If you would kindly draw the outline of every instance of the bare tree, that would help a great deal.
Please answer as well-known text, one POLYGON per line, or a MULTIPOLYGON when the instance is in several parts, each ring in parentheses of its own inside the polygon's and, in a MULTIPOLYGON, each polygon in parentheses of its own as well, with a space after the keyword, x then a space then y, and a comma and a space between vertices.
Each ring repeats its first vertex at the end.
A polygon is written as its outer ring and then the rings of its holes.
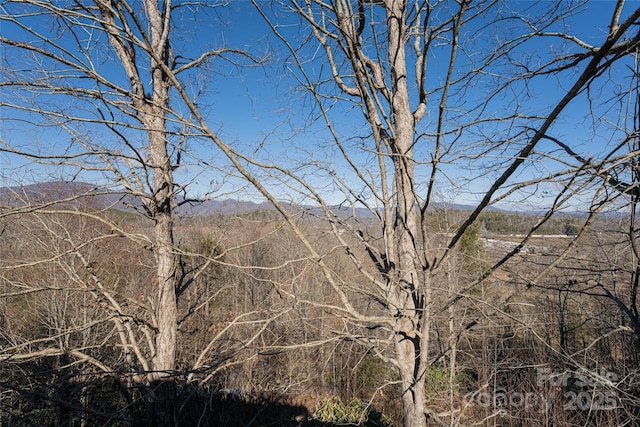
MULTIPOLYGON (((260 9, 289 52, 289 68, 314 101, 316 117, 326 124, 334 149, 316 153, 302 148, 303 164, 276 163, 243 153, 224 143, 211 128, 175 75, 168 74, 203 134, 225 153, 239 172, 279 210, 293 228, 336 297, 334 302, 297 299, 301 303, 328 308, 355 327, 344 336, 368 346, 399 370, 405 426, 421 426, 442 417, 425 406, 426 370, 450 351, 433 352, 433 317, 459 303, 479 286, 496 282, 495 275, 522 249, 536 231, 558 211, 584 195, 590 195, 588 226, 603 207, 601 175, 557 152, 543 147, 561 120, 571 116, 567 108, 572 101, 587 101, 592 118, 600 113, 589 93, 617 84, 607 73, 624 65, 638 46, 637 27, 640 10, 624 11, 624 1, 610 7, 607 32, 594 42, 586 41, 561 26, 568 18, 585 11, 584 4, 559 2, 533 5, 520 9, 498 2, 414 3, 402 2, 292 2, 282 6, 294 12, 308 30, 299 47, 268 10, 260 9), (458 290, 450 288, 447 268, 464 235, 487 208, 501 201, 512 203, 534 197, 534 203, 545 203, 545 212, 514 247, 473 278, 467 278, 458 290), (290 191, 300 191, 297 200, 311 201, 319 206, 310 213, 324 217, 333 233, 334 244, 321 251, 283 203, 279 202, 273 190, 284 184, 290 191), (440 194, 457 193, 470 195, 477 202, 469 214, 444 232, 433 225, 430 214, 440 194), (326 260, 339 252, 349 257, 360 273, 359 280, 337 274, 326 260), (540 107, 535 94, 556 78, 561 89, 546 106, 540 107), (353 130, 340 132, 341 118, 361 120, 360 137, 353 138, 353 130), (349 215, 327 201, 340 193, 349 215), (547 201, 535 192, 540 186, 553 189, 547 201), (454 167, 468 169, 468 175, 454 175, 454 167), (542 46, 552 47, 536 56, 529 54, 542 46), (372 221, 362 216, 359 207, 367 210, 372 221), (317 182, 330 183, 331 192, 317 182)), ((528 289, 563 259, 579 242, 580 232, 545 270, 523 275, 528 289)), ((498 312, 514 298, 515 293, 498 294, 498 301, 484 301, 487 310, 498 312)), ((479 323, 476 319, 459 326, 458 337, 479 323)))
POLYGON ((5 151, 35 160, 42 159, 51 164, 56 163, 79 169, 87 169, 114 173, 116 182, 132 194, 140 198, 154 224, 153 246, 157 267, 157 331, 153 364, 158 376, 174 367, 176 311, 175 307, 176 259, 174 252, 172 210, 175 206, 175 193, 171 155, 172 150, 166 125, 169 85, 157 63, 170 61, 169 27, 170 3, 163 5, 146 2, 144 11, 149 19, 147 25, 129 19, 137 16, 125 3, 114 5, 108 2, 98 2, 88 7, 81 5, 59 6, 55 3, 23 3, 4 5, 2 17, 6 27, 10 27, 20 34, 13 38, 2 37, 2 41, 6 54, 3 87, 7 90, 23 90, 35 99, 47 92, 60 95, 70 95, 78 102, 85 102, 96 109, 83 117, 80 110, 70 111, 68 104, 60 106, 46 102, 11 102, 12 98, 7 97, 2 107, 20 109, 26 114, 40 114, 50 119, 50 125, 66 129, 74 142, 66 148, 60 141, 47 146, 17 148, 8 141, 3 141, 5 151), (101 74, 93 50, 98 42, 108 41, 126 77, 125 81, 101 74), (120 149, 89 137, 89 128, 79 130, 70 125, 74 122, 96 122, 102 124, 119 138, 120 149), (56 40, 39 28, 29 26, 20 18, 28 15, 44 19, 60 32, 60 39, 56 40), (127 131, 127 123, 137 124, 148 142, 140 146, 127 131), (146 78, 136 55, 146 55, 150 81, 146 78), (62 45, 73 36, 78 43, 73 50, 62 45), (27 68, 34 78, 18 73, 27 68), (35 59, 32 63, 23 62, 28 55, 35 59), (65 151, 69 154, 62 157, 55 151, 65 151), (83 80, 93 82, 89 85, 78 84, 83 80), (128 171, 120 165, 129 165, 128 171), (136 174, 140 169, 145 175, 136 174))
MULTIPOLYGON (((617 200, 606 192, 615 183, 606 149, 600 167, 575 155, 574 144, 556 136, 563 120, 577 121, 569 107, 581 101, 590 107, 583 114, 593 122, 593 137, 601 138, 603 110, 591 94, 618 88, 617 72, 625 67, 640 43, 638 33, 640 9, 626 10, 624 0, 607 6, 606 29, 598 39, 584 40, 568 25, 588 10, 586 4, 560 1, 515 6, 501 1, 409 2, 399 0, 318 2, 310 0, 275 4, 273 10, 254 2, 287 52, 283 62, 312 101, 310 129, 321 121, 331 144, 291 145, 286 158, 269 156, 270 139, 263 140, 251 154, 227 143, 217 134, 183 77, 199 66, 235 50, 209 51, 183 62, 171 38, 175 13, 192 3, 96 1, 90 5, 72 3, 67 7, 28 1, 4 6, 2 21, 28 38, 2 34, 0 41, 8 52, 23 52, 26 56, 6 55, 2 90, 16 96, 0 105, 20 112, 19 121, 44 116, 73 137, 61 151, 33 150, 17 141, 3 141, 4 152, 75 171, 112 174, 116 184, 142 201, 139 207, 150 220, 152 233, 142 236, 108 221, 109 229, 153 250, 155 297, 144 308, 153 314, 147 323, 125 315, 72 241, 65 254, 76 254, 92 284, 87 290, 106 300, 121 343, 155 381, 175 368, 177 312, 176 297, 188 282, 180 255, 193 256, 199 267, 221 262, 224 251, 193 255, 174 242, 175 210, 181 188, 174 181, 174 171, 189 157, 187 137, 201 138, 228 158, 232 170, 272 203, 291 228, 305 252, 277 262, 279 272, 290 268, 291 278, 266 275, 274 267, 247 266, 247 275, 277 291, 253 294, 255 301, 270 297, 303 313, 331 312, 335 317, 321 320, 331 336, 307 343, 280 341, 280 330, 269 330, 276 338, 275 352, 341 339, 356 342, 397 369, 402 407, 406 427, 463 423, 466 406, 456 407, 452 389, 446 411, 429 409, 425 393, 430 369, 448 363, 447 377, 453 382, 459 362, 458 341, 493 312, 508 316, 508 305, 568 257, 601 210, 617 200), (544 205, 544 213, 511 248, 486 260, 468 244, 482 213, 497 202, 544 205), (557 212, 575 202, 588 212, 584 226, 548 263, 531 268, 512 268, 534 233, 557 212), (440 215, 441 201, 448 201, 462 195, 475 205, 460 217, 440 215), (92 138, 89 123, 107 127, 118 144, 112 146, 92 138), (39 13, 51 17, 58 40, 29 22, 39 13), (304 214, 318 223, 301 221, 300 209, 281 201, 283 188, 291 201, 315 205, 304 214), (97 71, 110 58, 117 58, 121 71, 115 78, 97 71), (296 39, 275 17, 302 25, 301 39, 296 39), (80 103, 93 114, 56 105, 63 96, 80 103), (308 280, 330 292, 300 290, 299 282, 308 280), (537 94, 553 85, 553 96, 541 101, 537 94), (514 290, 508 287, 515 275, 526 285, 514 290), (146 351, 134 344, 146 341, 146 351)), ((193 366, 206 369, 205 359, 232 323, 257 323, 257 332, 241 340, 251 344, 279 313, 259 312, 261 319, 238 313, 201 351, 193 366)), ((239 251, 257 265, 266 257, 239 251)), ((14 206, 6 215, 25 211, 14 206)), ((489 410, 487 420, 498 414, 489 410)))
MULTIPOLYGON (((584 194, 592 194, 591 220, 603 205, 601 173, 572 163, 567 153, 557 156, 557 146, 546 150, 541 143, 557 130, 557 124, 571 115, 565 110, 573 102, 589 102, 593 116, 600 113, 588 90, 616 86, 611 71, 627 63, 638 46, 639 9, 625 10, 623 1, 611 5, 602 24, 609 29, 595 42, 583 40, 561 25, 589 8, 583 3, 558 2, 514 7, 502 2, 456 2, 356 1, 317 2, 295 1, 282 5, 296 14, 308 32, 300 44, 281 29, 270 10, 262 12, 289 51, 289 67, 315 104, 316 119, 325 123, 336 150, 321 153, 299 167, 299 175, 286 167, 253 161, 272 176, 302 190, 302 197, 315 202, 335 232, 335 248, 351 259, 369 284, 356 283, 333 272, 311 242, 307 246, 311 258, 324 269, 326 279, 340 300, 332 309, 350 322, 384 330, 387 340, 369 334, 350 336, 374 347, 380 356, 396 365, 400 377, 405 426, 422 426, 441 417, 425 406, 425 378, 427 369, 442 357, 432 346, 434 316, 456 304, 483 283, 496 283, 495 274, 521 250, 536 230, 555 213, 584 194), (545 202, 546 212, 514 248, 455 289, 449 288, 447 266, 465 234, 485 209, 501 201, 514 203, 532 197, 540 203, 536 188, 553 188, 552 197, 545 202), (437 206, 438 194, 471 195, 476 206, 446 233, 433 226, 430 213, 437 206), (340 205, 354 209, 347 219, 327 201, 328 193, 307 179, 311 169, 324 178, 343 199, 340 205), (555 78, 560 82, 551 103, 539 109, 536 93, 555 78), (379 312, 355 303, 352 289, 378 303, 379 312), (376 232, 363 216, 355 208, 366 208, 375 223, 376 232), (455 174, 454 167, 467 168, 468 174, 455 174), (552 168, 539 167, 545 160, 555 164, 552 168), (345 124, 344 116, 363 127, 345 124), (344 231, 352 232, 353 240, 344 238, 344 231), (361 132, 358 138, 343 127, 361 132)), ((485 306, 488 311, 499 310, 515 296, 510 292, 485 306)), ((545 270, 536 275, 524 274, 527 288, 542 278, 545 270)), ((458 335, 476 326, 475 320, 459 326, 458 335)), ((576 245, 573 239, 564 254, 576 245)))
MULTIPOLYGON (((64 281, 98 300, 108 313, 99 323, 112 322, 129 368, 139 385, 159 383, 175 373, 179 320, 177 299, 201 272, 223 257, 222 253, 185 254, 199 257, 199 262, 186 271, 183 261, 184 251, 175 239, 176 208, 187 202, 186 182, 176 183, 175 170, 196 161, 190 152, 189 118, 182 117, 171 98, 173 83, 169 75, 193 82, 193 93, 203 92, 207 81, 194 78, 196 70, 209 65, 212 60, 236 56, 235 66, 257 63, 247 52, 224 48, 194 53, 187 41, 179 43, 173 33, 177 27, 190 31, 189 21, 221 5, 206 2, 136 1, 26 1, 0 3, 2 62, 0 87, 2 92, 3 128, 12 131, 3 133, 0 149, 9 161, 27 164, 17 180, 8 167, 4 171, 6 182, 29 183, 28 173, 37 174, 30 182, 42 182, 50 172, 59 180, 81 180, 97 183, 90 187, 59 184, 61 194, 44 194, 40 200, 27 190, 14 189, 13 194, 4 193, 2 217, 9 221, 30 212, 57 244, 41 258, 3 261, 4 298, 19 292, 22 281, 11 278, 11 270, 56 263, 67 276, 64 281), (153 292, 134 302, 113 289, 113 282, 104 282, 106 271, 94 268, 97 256, 90 251, 98 241, 107 244, 123 238, 153 255, 152 261, 141 255, 140 293, 153 292), (83 216, 97 223, 96 234, 74 234, 73 225, 52 226, 43 216, 83 216), (134 210, 149 221, 138 231, 124 227, 104 210, 110 208, 134 210), (111 193, 112 206, 85 207, 91 195, 103 200, 111 193), (41 130, 40 140, 25 141, 20 138, 22 128, 41 130), (144 266, 148 261, 153 266, 151 274, 144 266)), ((64 353, 81 362, 89 362, 107 373, 115 373, 115 367, 82 352, 81 348, 67 348, 62 337, 65 333, 61 327, 59 342, 47 340, 51 347, 30 353, 28 344, 3 347, 3 356, 18 360, 64 353)), ((171 423, 172 412, 165 402, 155 406, 158 422, 171 423)), ((46 292, 52 288, 27 281, 25 293, 46 292)), ((212 359, 210 352, 203 352, 198 363, 200 367, 212 359)), ((162 401, 162 386, 154 394, 162 401)))

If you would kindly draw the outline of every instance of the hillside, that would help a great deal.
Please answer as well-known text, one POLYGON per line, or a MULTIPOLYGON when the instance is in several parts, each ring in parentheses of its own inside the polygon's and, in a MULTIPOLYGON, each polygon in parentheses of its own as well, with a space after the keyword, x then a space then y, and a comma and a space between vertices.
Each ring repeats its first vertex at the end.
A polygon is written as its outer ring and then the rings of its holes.
MULTIPOLYGON (((140 200, 119 190, 109 190, 86 182, 53 181, 18 187, 0 187, 0 205, 13 207, 35 205, 51 205, 76 208, 83 207, 97 210, 114 209, 128 212, 143 211, 140 200)), ((271 202, 257 202, 229 198, 218 200, 186 201, 182 198, 178 198, 177 214, 184 217, 191 217, 217 215, 243 215, 259 211, 275 211, 271 202)), ((511 234, 524 233, 532 227, 539 217, 539 213, 506 211, 498 208, 489 208, 478 217, 482 233, 511 234)), ((537 234, 573 234, 585 220, 582 215, 567 213, 560 213, 541 227, 537 234)), ((436 203, 431 215, 437 223, 445 211, 449 220, 455 222, 460 213, 467 213, 473 209, 472 205, 436 203)), ((324 217, 322 209, 312 206, 302 206, 284 202, 292 211, 304 211, 306 215, 324 217)), ((331 210, 341 218, 351 217, 354 213, 350 208, 335 205, 331 210)), ((373 219, 375 214, 364 208, 355 208, 355 215, 361 219, 373 219)), ((445 227, 444 222, 437 227, 445 227)))

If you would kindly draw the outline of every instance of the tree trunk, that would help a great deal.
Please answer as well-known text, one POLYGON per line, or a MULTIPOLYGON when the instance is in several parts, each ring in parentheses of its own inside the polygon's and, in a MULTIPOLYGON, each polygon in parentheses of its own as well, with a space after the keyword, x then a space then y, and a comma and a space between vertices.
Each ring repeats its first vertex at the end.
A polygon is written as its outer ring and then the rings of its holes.
POLYGON ((169 80, 157 59, 167 64, 169 51, 168 34, 165 22, 156 2, 150 0, 145 3, 151 28, 151 47, 154 57, 151 62, 153 92, 147 109, 145 123, 149 137, 150 158, 153 171, 152 213, 154 222, 157 283, 157 297, 155 309, 157 332, 155 339, 155 354, 153 360, 153 386, 155 395, 153 419, 154 424, 160 426, 175 426, 174 414, 175 388, 172 377, 176 362, 177 322, 177 277, 176 273, 177 261, 174 250, 173 223, 173 204, 174 192, 171 160, 167 148, 165 111, 169 103, 169 80))
POLYGON ((393 226, 395 237, 397 280, 392 286, 396 287, 393 299, 397 299, 397 306, 400 312, 397 316, 395 345, 397 360, 400 366, 405 427, 426 427, 425 408, 425 389, 423 352, 429 331, 421 331, 424 299, 420 296, 424 291, 423 275, 418 256, 417 238, 419 235, 417 203, 414 184, 413 150, 414 120, 409 101, 409 92, 407 76, 405 44, 406 32, 405 2, 391 2, 387 10, 387 20, 389 27, 389 62, 391 66, 391 76, 392 92, 391 108, 395 133, 391 142, 394 169, 395 195, 395 221, 393 226))
POLYGON ((152 192, 149 203, 151 218, 154 223, 154 252, 156 263, 156 278, 157 294, 154 310, 157 330, 155 338, 155 353, 152 359, 152 367, 153 371, 150 375, 153 400, 150 417, 152 424, 158 426, 170 426, 175 424, 174 415, 175 388, 172 377, 176 362, 177 330, 177 258, 174 251, 173 220, 174 182, 166 132, 166 113, 169 102, 170 82, 161 65, 169 63, 169 10, 161 11, 160 6, 155 0, 145 0, 144 5, 149 21, 150 33, 149 50, 151 77, 151 95, 145 94, 140 80, 134 86, 134 105, 147 132, 149 143, 149 157, 152 174, 152 192))
POLYGON ((129 39, 121 34, 111 3, 104 0, 96 0, 111 44, 118 55, 131 84, 131 101, 141 123, 147 134, 149 162, 152 176, 147 178, 152 182, 151 194, 146 201, 150 218, 154 223, 156 271, 155 283, 157 287, 157 294, 154 309, 157 330, 155 338, 155 352, 152 357, 152 366, 151 381, 169 376, 176 366, 177 309, 176 292, 178 279, 176 275, 177 259, 174 251, 173 220, 174 182, 166 132, 166 113, 169 102, 170 81, 162 66, 169 63, 170 47, 169 38, 170 2, 162 4, 165 10, 160 10, 160 6, 156 0, 145 0, 143 3, 150 27, 149 45, 145 46, 150 63, 151 82, 150 93, 145 93, 145 87, 135 53, 128 47, 129 39))
MULTIPOLYGON (((174 252, 173 224, 173 202, 174 194, 172 168, 166 135, 166 109, 169 103, 169 94, 170 82, 158 61, 168 62, 169 43, 168 20, 159 9, 159 5, 153 0, 145 0, 144 6, 148 16, 151 36, 149 50, 151 61, 151 95, 145 94, 139 73, 132 71, 127 71, 132 82, 133 102, 148 136, 149 157, 152 174, 152 193, 149 199, 149 210, 154 223, 157 293, 155 305, 155 317, 157 329, 152 379, 158 379, 170 375, 175 367, 177 326, 176 275, 176 256, 174 252)), ((132 60, 123 53, 123 63, 132 60)), ((128 64, 130 68, 125 65, 125 69, 129 70, 134 68, 136 64, 128 64)))
MULTIPOLYGON (((169 157, 167 153, 165 136, 163 132, 153 130, 149 132, 150 143, 150 155, 154 173, 153 180, 152 210, 154 223, 157 290, 155 313, 158 331, 156 337, 156 353, 153 360, 154 378, 167 377, 175 367, 177 322, 176 279, 176 257, 174 253, 173 222, 172 206, 173 198, 173 183, 169 157)), ((164 120, 153 116, 151 120, 160 126, 164 126, 164 120)))
POLYGON ((400 365, 400 372, 402 387, 402 399, 404 427, 422 427, 426 426, 425 409, 425 389, 424 374, 416 378, 416 367, 418 364, 414 343, 407 339, 402 340, 401 336, 396 336, 396 354, 397 360, 400 365))

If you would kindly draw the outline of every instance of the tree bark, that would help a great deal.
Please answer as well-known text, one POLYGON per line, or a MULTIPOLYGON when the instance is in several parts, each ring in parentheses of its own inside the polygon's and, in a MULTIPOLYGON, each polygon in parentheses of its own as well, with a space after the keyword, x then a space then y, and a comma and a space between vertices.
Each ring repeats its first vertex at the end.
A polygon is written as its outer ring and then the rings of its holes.
POLYGON ((394 168, 395 196, 395 221, 393 228, 395 236, 396 260, 396 280, 391 285, 393 295, 391 299, 398 308, 399 312, 396 318, 395 346, 402 384, 402 399, 404 411, 404 426, 409 427, 419 427, 426 426, 425 410, 425 378, 423 374, 425 356, 421 351, 429 333, 422 334, 420 328, 424 311, 419 305, 425 301, 419 296, 424 286, 421 282, 422 271, 416 258, 417 252, 416 239, 419 234, 417 203, 415 198, 413 156, 414 117, 410 107, 405 46, 406 30, 406 3, 399 1, 389 2, 387 11, 388 33, 388 58, 390 65, 392 92, 391 109, 395 134, 391 140, 391 144, 394 168))
POLYGON ((153 388, 154 398, 151 417, 155 425, 174 425, 172 404, 175 397, 174 388, 169 379, 173 373, 176 363, 177 325, 177 257, 174 250, 174 219, 173 215, 174 193, 173 173, 166 132, 166 114, 169 104, 169 92, 171 84, 165 70, 169 63, 170 43, 169 33, 171 1, 160 3, 155 0, 144 0, 143 5, 148 18, 149 31, 146 48, 150 62, 151 80, 151 94, 145 93, 143 80, 137 68, 135 56, 125 45, 132 41, 123 39, 113 18, 111 6, 107 3, 100 4, 112 45, 118 54, 131 83, 132 103, 147 135, 148 141, 149 164, 152 172, 152 192, 147 202, 150 216, 154 224, 154 252, 156 263, 156 278, 157 293, 154 309, 154 315, 156 324, 155 351, 152 357, 152 371, 149 375, 153 388))
POLYGON ((157 294, 155 305, 155 316, 157 330, 153 360, 153 379, 167 376, 175 368, 177 321, 176 280, 176 270, 177 260, 174 251, 173 224, 173 208, 174 188, 173 173, 166 134, 166 113, 169 102, 170 81, 164 70, 169 61, 169 21, 170 1, 164 4, 165 12, 161 11, 159 3, 154 0, 144 0, 144 6, 149 22, 149 44, 146 48, 150 60, 151 80, 151 94, 146 94, 133 51, 125 46, 132 41, 123 38, 115 21, 114 13, 109 3, 99 0, 98 2, 111 43, 117 53, 131 83, 131 91, 132 103, 147 134, 150 167, 152 172, 152 192, 147 202, 150 215, 154 223, 157 294))
MULTIPOLYGON (((153 420, 158 426, 170 426, 175 424, 173 406, 175 398, 175 388, 171 378, 176 364, 177 326, 177 261, 174 249, 174 220, 173 216, 174 188, 171 160, 168 152, 166 132, 166 108, 169 103, 169 93, 170 83, 160 63, 167 64, 169 58, 168 17, 163 18, 163 14, 155 0, 146 0, 145 4, 151 29, 151 47, 152 93, 150 102, 144 102, 140 109, 142 120, 148 133, 150 162, 153 172, 153 193, 151 199, 151 210, 154 223, 157 290, 155 313, 157 325, 157 333, 155 339, 155 354, 153 358, 153 379, 155 394, 153 420)), ((170 11, 170 6, 165 5, 166 9, 170 11)))

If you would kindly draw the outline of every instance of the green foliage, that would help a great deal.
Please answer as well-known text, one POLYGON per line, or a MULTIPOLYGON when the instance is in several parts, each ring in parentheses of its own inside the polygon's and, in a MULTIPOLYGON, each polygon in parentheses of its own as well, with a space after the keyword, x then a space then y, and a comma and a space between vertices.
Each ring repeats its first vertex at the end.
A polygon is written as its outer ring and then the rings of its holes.
MULTIPOLYGON (((540 217, 534 214, 526 214, 495 211, 484 211, 479 215, 479 220, 485 230, 491 233, 504 234, 526 234, 537 223, 540 217)), ((551 218, 544 223, 536 232, 538 234, 564 234, 571 235, 577 233, 584 222, 584 218, 572 215, 559 215, 551 218)), ((600 220, 606 222, 606 218, 600 220)))
POLYGON ((460 372, 455 374, 452 382, 450 378, 450 372, 448 368, 434 365, 430 365, 425 372, 426 384, 426 391, 427 395, 432 396, 440 395, 440 394, 448 392, 453 387, 455 388, 465 380, 465 372, 460 372))
MULTIPOLYGON (((485 211, 480 214, 479 218, 485 229, 490 232, 501 233, 519 233, 525 231, 528 224, 527 218, 526 218, 519 214, 505 213, 497 211, 485 211)), ((531 219, 535 219, 533 215, 531 219)))
POLYGON ((379 358, 370 353, 365 354, 360 363, 356 375, 356 380, 357 384, 361 385, 365 390, 372 387, 376 387, 381 383, 385 381, 389 375, 390 369, 388 365, 379 358))
POLYGON ((316 412, 316 418, 321 422, 344 423, 362 424, 367 420, 369 411, 367 405, 358 398, 351 398, 348 402, 344 403, 340 397, 336 396, 335 397, 324 399, 320 407, 316 412))
POLYGON ((476 222, 467 228, 461 237, 460 242, 460 250, 464 257, 463 266, 464 271, 469 274, 475 274, 486 268, 483 258, 484 246, 480 234, 481 228, 480 224, 476 222))
POLYGON ((198 252, 206 256, 212 257, 216 257, 223 253, 224 249, 218 239, 208 233, 206 233, 201 236, 200 241, 198 245, 198 252))
POLYGON ((432 365, 427 368, 425 373, 427 393, 432 394, 430 393, 436 394, 450 390, 450 383, 449 379, 450 374, 448 369, 432 365))
POLYGON ((482 242, 480 239, 480 225, 476 222, 467 228, 461 237, 460 246, 462 253, 468 256, 476 257, 482 251, 483 247, 482 242))
POLYGON ((573 236, 577 235, 580 230, 580 226, 572 222, 566 221, 563 228, 563 233, 567 235, 568 236, 573 236))
POLYGON ((328 425, 357 425, 375 427, 390 427, 394 424, 380 413, 375 411, 370 411, 369 406, 364 402, 357 398, 353 398, 345 403, 340 397, 336 396, 335 397, 324 399, 315 415, 317 420, 328 425))

